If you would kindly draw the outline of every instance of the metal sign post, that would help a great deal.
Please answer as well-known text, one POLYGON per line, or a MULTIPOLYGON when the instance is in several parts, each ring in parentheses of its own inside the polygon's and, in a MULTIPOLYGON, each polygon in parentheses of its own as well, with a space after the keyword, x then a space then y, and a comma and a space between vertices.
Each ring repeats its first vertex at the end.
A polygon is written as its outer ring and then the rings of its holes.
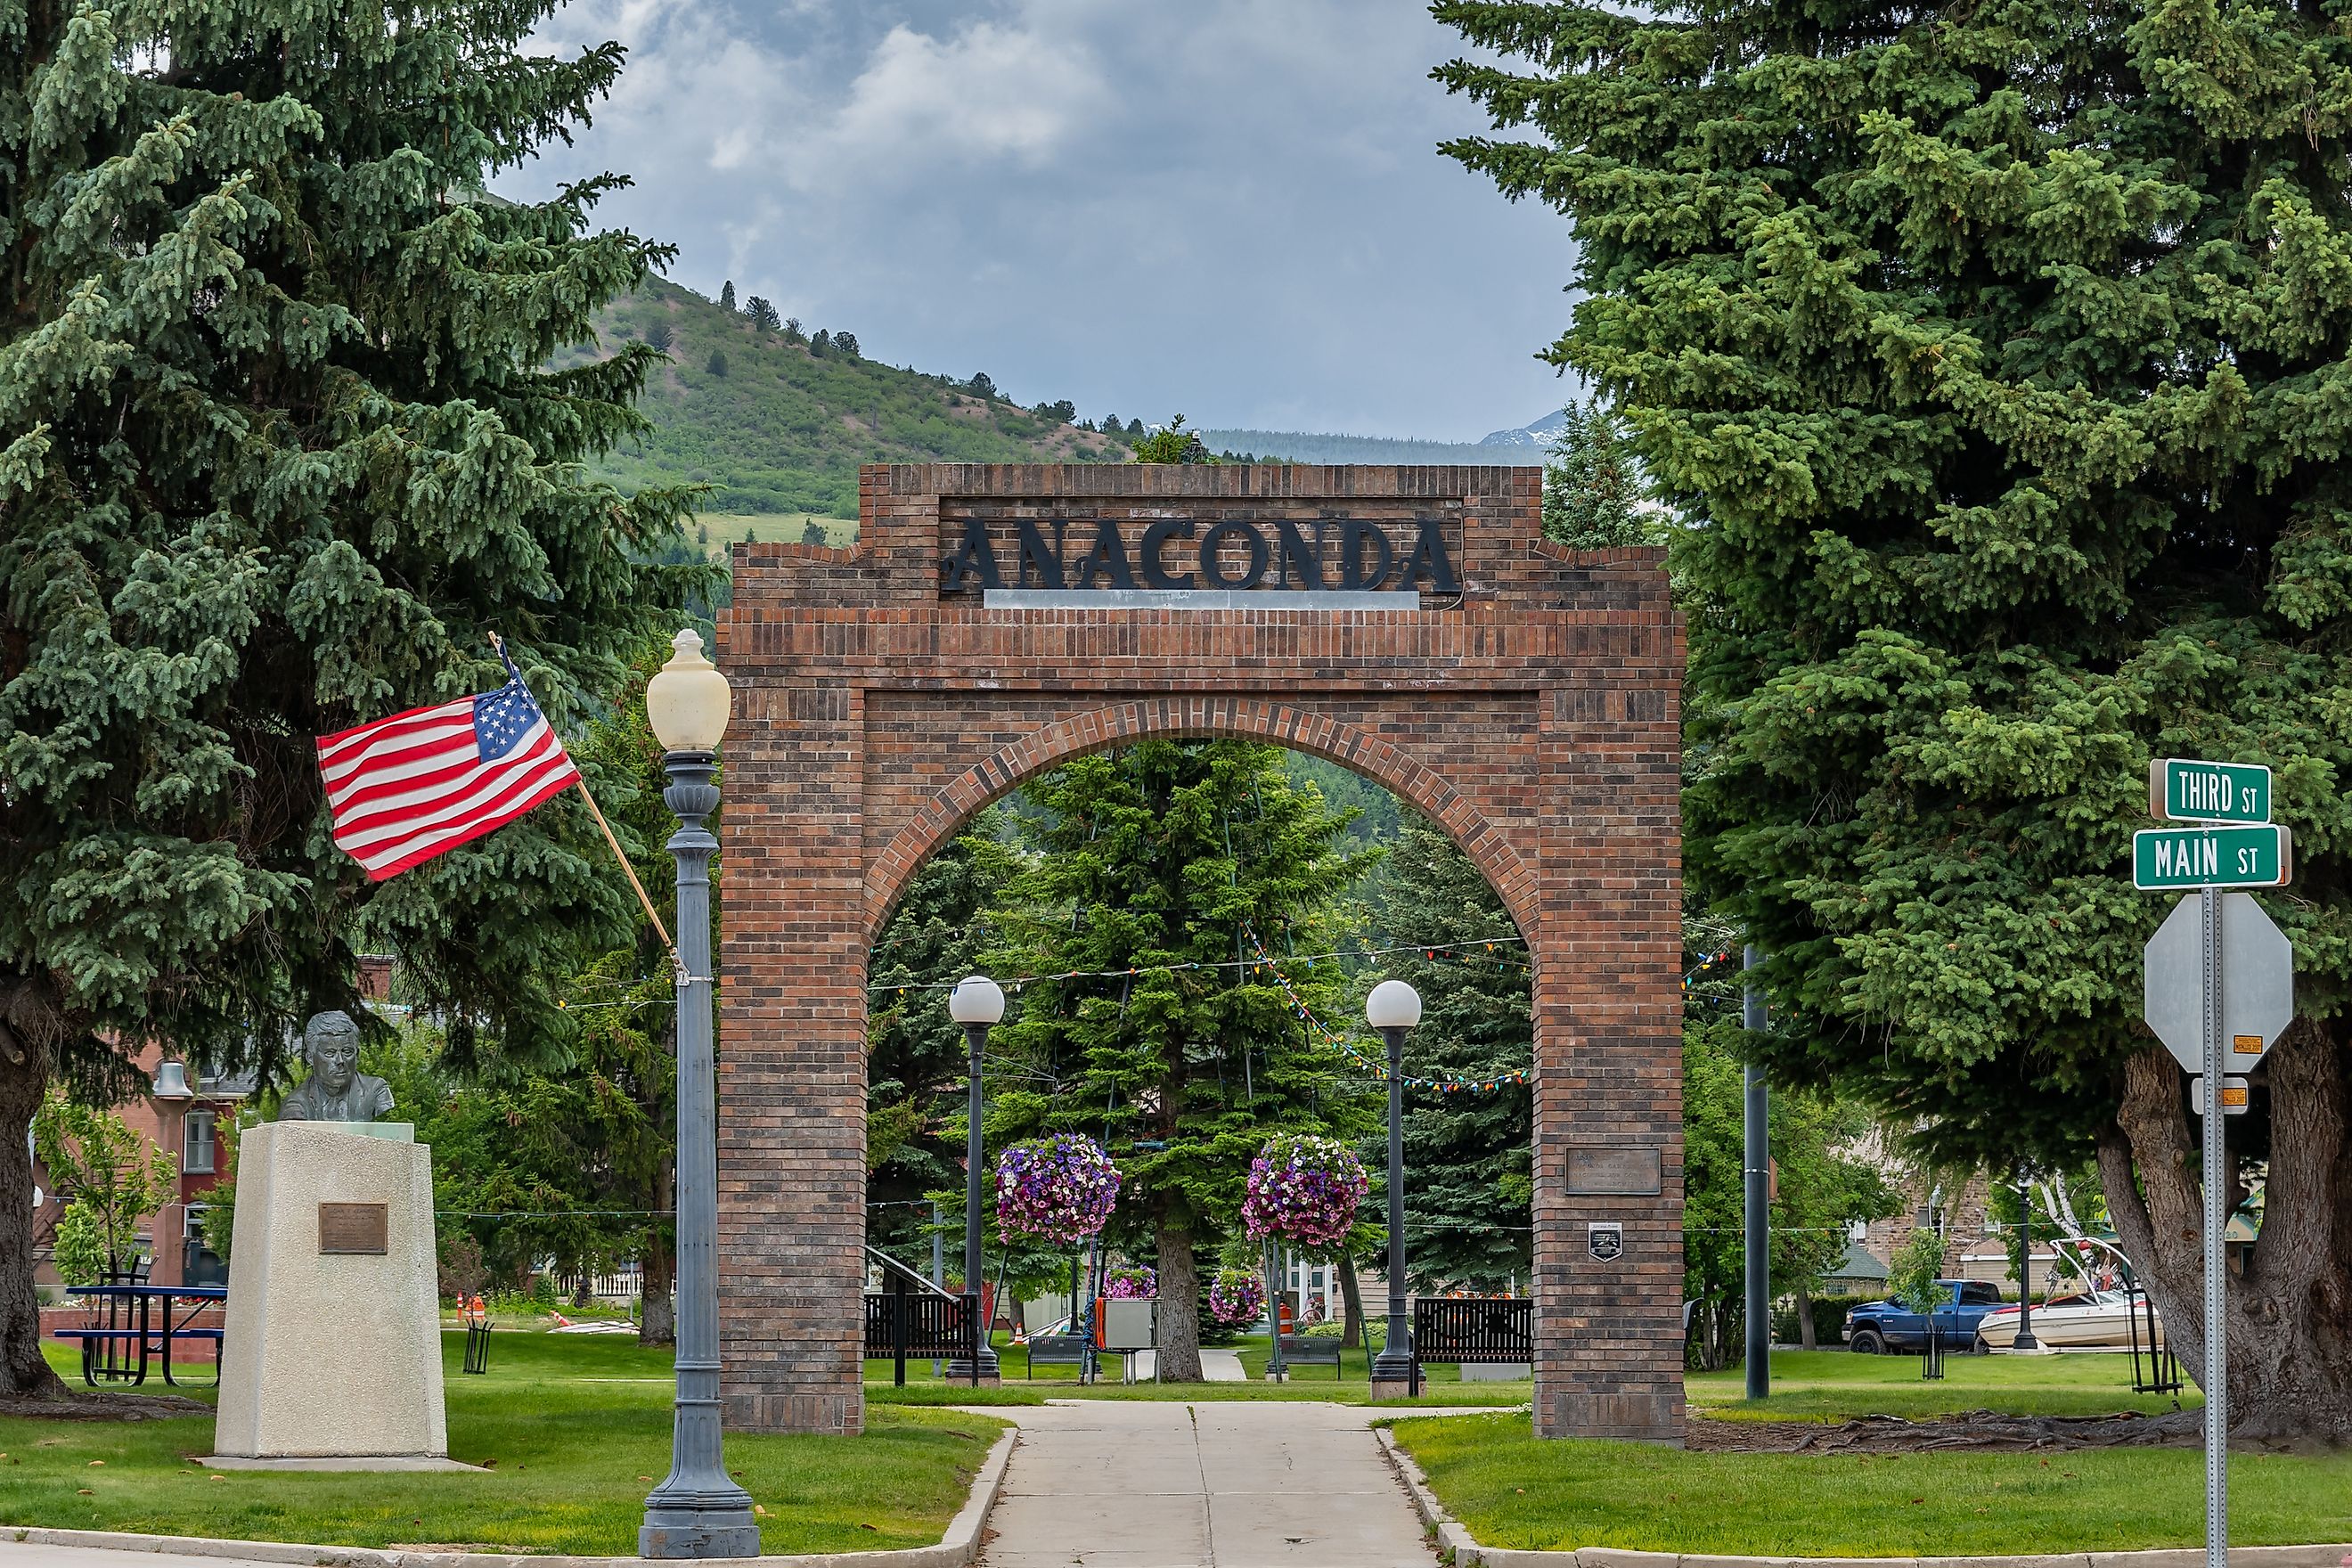
POLYGON ((2221 1096, 2227 1063, 2223 1054, 2222 893, 2210 885, 2198 890, 2202 937, 2203 1004, 2202 1008, 2203 1138, 2204 1252, 2206 1538, 2208 1568, 2227 1568, 2228 1515, 2227 1440, 2229 1432, 2226 1347, 2224 1242, 2227 1204, 2223 1176, 2225 1151, 2221 1096))
POLYGON ((2149 812, 2160 819, 2202 826, 2143 830, 2134 836, 2134 882, 2141 890, 2194 889, 2194 914, 2185 898, 2146 945, 2144 1005, 2146 1020, 2194 1079, 2195 1103, 2202 1120, 2204 1389, 2207 1568, 2228 1568, 2228 1433, 2226 1226, 2229 1206, 2224 1118, 2247 1109, 2246 1079, 2231 1074, 2258 1065, 2263 1052, 2293 1019, 2292 945, 2249 895, 2227 889, 2285 885, 2292 877, 2292 839, 2287 828, 2270 823, 2272 773, 2265 766, 2158 758, 2149 766, 2149 812))

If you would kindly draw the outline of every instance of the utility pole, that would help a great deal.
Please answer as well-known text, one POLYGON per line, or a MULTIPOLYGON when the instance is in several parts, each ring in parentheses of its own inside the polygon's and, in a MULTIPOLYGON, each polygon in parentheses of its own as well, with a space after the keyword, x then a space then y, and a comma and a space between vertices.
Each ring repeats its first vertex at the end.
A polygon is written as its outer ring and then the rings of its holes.
MULTIPOLYGON (((1767 1399, 1770 1391, 1769 1352, 1770 1341, 1769 1237, 1769 1168, 1768 1090, 1760 1067, 1751 1060, 1744 1067, 1744 1234, 1746 1310, 1745 1395, 1749 1400, 1767 1399)), ((1758 949, 1751 942, 1744 948, 1743 967, 1752 976, 1743 989, 1743 1028, 1751 1035, 1759 1034, 1768 1026, 1766 1006, 1751 973, 1760 962, 1758 949)))

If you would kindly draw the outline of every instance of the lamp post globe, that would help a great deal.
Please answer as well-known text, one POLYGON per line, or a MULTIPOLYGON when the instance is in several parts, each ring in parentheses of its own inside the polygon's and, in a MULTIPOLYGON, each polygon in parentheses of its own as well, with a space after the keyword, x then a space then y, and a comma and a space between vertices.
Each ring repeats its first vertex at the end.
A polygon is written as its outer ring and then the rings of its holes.
POLYGON ((1405 1035, 1420 1021, 1422 1007, 1417 991, 1403 980, 1389 979, 1375 985, 1366 999, 1366 1022, 1382 1037, 1386 1047, 1389 1097, 1387 1173, 1388 1226, 1388 1324, 1382 1350, 1370 1372, 1373 1398, 1417 1395, 1417 1376, 1410 1333, 1405 1279, 1406 1259, 1403 1191, 1405 1174, 1402 1136, 1402 1049, 1405 1035))
POLYGON ((983 1274, 981 1215, 983 1197, 983 1121, 982 1057, 989 1031, 1003 1017, 1006 1001, 1002 987, 987 976, 974 974, 957 983, 949 997, 950 1016, 964 1029, 968 1048, 967 1202, 964 1245, 964 1294, 967 1311, 974 1315, 971 1340, 972 1353, 950 1359, 945 1371, 948 1378, 966 1378, 974 1385, 1000 1381, 998 1356, 988 1342, 986 1324, 979 1321, 983 1274))
POLYGON ((972 975, 959 982, 950 994, 950 1009, 952 1019, 961 1026, 992 1026, 1002 1020, 1005 1005, 1004 993, 997 984, 987 976, 972 975))
POLYGON ((705 657, 700 635, 690 627, 678 632, 673 639, 673 656, 647 683, 646 706, 649 725, 667 752, 708 752, 715 751, 727 731, 732 696, 725 677, 705 657))
POLYGON ((715 1237, 717 1193, 709 866, 719 842, 704 824, 719 805, 715 752, 726 731, 731 698, 726 679, 703 655, 700 637, 689 627, 676 635, 673 657, 646 686, 647 721, 663 747, 669 784, 663 796, 680 822, 667 844, 676 863, 677 972, 675 978, 677 1125, 676 1159, 677 1342, 672 1464, 668 1475, 646 1499, 639 1555, 660 1559, 756 1557, 761 1549, 751 1498, 726 1472, 722 1454, 715 1237))
POLYGON ((1420 1022, 1422 1005, 1417 992, 1410 984, 1391 978, 1377 984, 1366 997, 1366 1016, 1368 1024, 1378 1032, 1391 1028, 1411 1028, 1420 1022))

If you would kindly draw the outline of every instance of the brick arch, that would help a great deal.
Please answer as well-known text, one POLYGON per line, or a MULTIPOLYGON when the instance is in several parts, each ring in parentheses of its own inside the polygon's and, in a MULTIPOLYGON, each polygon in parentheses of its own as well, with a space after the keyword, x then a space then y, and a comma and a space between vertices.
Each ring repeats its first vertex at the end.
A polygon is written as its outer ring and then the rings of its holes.
POLYGON ((718 653, 739 694, 728 743, 718 1234, 726 1419, 737 1430, 855 1432, 864 1420, 860 1326, 865 1232, 867 960, 876 927, 924 859, 987 802, 1058 761, 1147 735, 1232 735, 1292 746, 1357 770, 1425 812, 1471 856, 1518 921, 1533 958, 1535 1429, 1539 1434, 1681 1439, 1680 626, 1655 551, 1571 552, 1540 538, 1540 474, 1535 468, 940 465, 864 469, 857 547, 738 546, 718 653), (1198 559, 1142 552, 1234 523, 1280 548, 1276 580, 1129 590, 1054 578, 1090 545, 1178 574, 1219 576, 1198 559), (1384 593, 1347 589, 1349 542, 1368 531, 1393 541, 1397 560, 1453 551, 1454 571, 1384 593), (1001 574, 971 565, 993 550, 1001 574))
POLYGON ((1468 797, 1406 750, 1342 721, 1278 701, 1227 698, 1118 702, 1064 718, 1000 748, 940 790, 877 857, 866 878, 867 942, 878 934, 893 907, 926 860, 982 810, 1024 782, 1066 761, 1150 737, 1232 737, 1269 742, 1330 760, 1380 784, 1439 824, 1486 877, 1523 934, 1533 936, 1538 911, 1534 878, 1505 836, 1489 824, 1468 797))

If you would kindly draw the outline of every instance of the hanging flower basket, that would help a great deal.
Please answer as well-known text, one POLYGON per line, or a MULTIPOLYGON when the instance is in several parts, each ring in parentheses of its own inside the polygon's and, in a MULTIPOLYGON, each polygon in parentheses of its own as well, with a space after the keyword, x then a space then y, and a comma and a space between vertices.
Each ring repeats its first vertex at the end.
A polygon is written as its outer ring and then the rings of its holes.
POLYGON ((1110 1216, 1121 1182, 1110 1159, 1092 1139, 1079 1133, 1066 1133, 1011 1145, 1000 1153, 997 1175, 998 1219, 1003 1234, 1059 1242, 1076 1242, 1097 1235, 1110 1216))
POLYGON ((1213 1316, 1222 1324, 1236 1326, 1256 1321, 1265 1312, 1265 1285, 1254 1270, 1229 1268, 1220 1270, 1213 1279, 1209 1294, 1209 1303, 1213 1316))
POLYGON ((1308 1247, 1322 1248, 1336 1245, 1351 1228, 1358 1205, 1369 1190, 1369 1179, 1355 1154, 1336 1140, 1302 1134, 1280 1134, 1269 1139, 1251 1166, 1243 1213, 1248 1234, 1254 1239, 1270 1233, 1308 1247))
POLYGON ((1156 1299, 1158 1293, 1156 1270, 1147 1266, 1114 1268, 1108 1271, 1104 1292, 1107 1299, 1135 1300, 1156 1299))

